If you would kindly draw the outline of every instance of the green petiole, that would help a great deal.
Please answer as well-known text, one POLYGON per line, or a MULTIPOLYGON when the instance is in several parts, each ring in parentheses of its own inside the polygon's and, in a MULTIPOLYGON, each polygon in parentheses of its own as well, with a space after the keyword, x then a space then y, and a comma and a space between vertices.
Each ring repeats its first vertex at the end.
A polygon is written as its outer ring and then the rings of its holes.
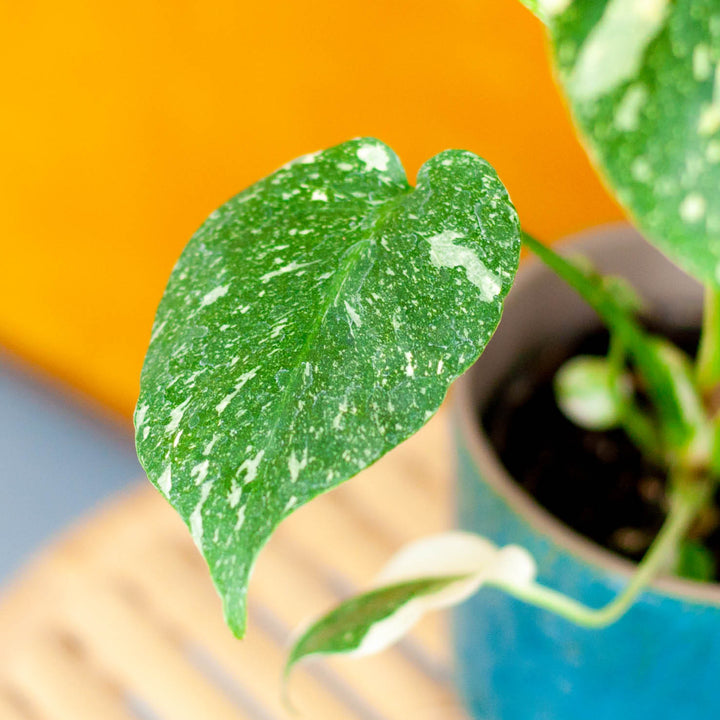
POLYGON ((618 620, 631 606, 636 599, 658 574, 671 565, 679 544, 690 528, 699 511, 705 506, 711 497, 712 483, 679 477, 674 485, 678 488, 674 494, 672 507, 661 529, 626 588, 606 606, 598 609, 591 608, 555 590, 536 583, 525 586, 504 585, 500 583, 491 583, 496 587, 524 602, 550 611, 581 626, 589 628, 603 628, 618 620))
POLYGON ((720 382, 720 289, 706 287, 704 297, 704 307, 700 341, 696 364, 697 381, 700 388, 706 394, 712 392, 720 382))

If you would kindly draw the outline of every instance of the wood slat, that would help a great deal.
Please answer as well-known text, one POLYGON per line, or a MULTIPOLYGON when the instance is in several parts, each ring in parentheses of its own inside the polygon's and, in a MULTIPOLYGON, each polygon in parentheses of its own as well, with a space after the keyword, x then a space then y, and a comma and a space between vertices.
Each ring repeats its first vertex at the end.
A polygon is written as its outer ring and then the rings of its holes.
MULTIPOLYGON (((371 659, 371 663, 363 661, 340 661, 332 664, 333 670, 363 697, 371 697, 375 705, 391 717, 402 707, 408 712, 415 706, 429 706, 449 702, 448 688, 428 676, 420 666, 410 660, 398 649, 391 649, 371 659), (393 691, 386 685, 392 683, 393 691)), ((298 607, 314 607, 313 612, 302 616, 301 623, 331 607, 336 602, 336 598, 319 585, 309 583, 305 572, 297 578, 298 571, 289 560, 268 546, 263 560, 259 562, 253 577, 253 599, 269 610, 288 628, 297 628, 298 607), (282 579, 294 590, 290 593, 278 592, 278 579, 282 579)))
MULTIPOLYGON (((183 524, 156 491, 146 486, 112 505, 49 551, 0 602, 0 681, 29 701, 28 710, 0 692, 0 720, 137 720, 137 708, 146 708, 158 720, 289 720, 292 716, 281 702, 281 673, 292 631, 351 593, 366 587, 391 555, 406 542, 447 527, 449 482, 446 423, 442 416, 349 484, 307 505, 284 523, 261 555, 251 581, 249 632, 239 643, 224 625, 219 601, 204 564, 183 524)), ((450 664, 446 633, 439 615, 422 622, 408 641, 375 657, 361 660, 318 660, 301 667, 293 678, 293 700, 313 720, 467 720, 447 680, 450 664)))
MULTIPOLYGON (((255 699, 265 710, 280 718, 291 717, 281 700, 281 678, 287 650, 251 621, 247 634, 241 642, 234 638, 224 623, 221 605, 202 565, 188 561, 187 555, 180 548, 165 545, 145 549, 142 570, 136 567, 132 574, 133 587, 142 591, 144 600, 152 606, 154 616, 165 618, 178 636, 198 647, 214 658, 241 687, 252 687, 255 699)), ((351 720, 361 720, 348 706, 312 678, 305 678, 303 682, 294 685, 294 698, 299 707, 312 708, 312 716, 318 720, 332 720, 341 717, 351 720)), ((118 568, 119 577, 123 577, 128 568, 118 568)))
MULTIPOLYGON (((314 557, 306 555, 296 547, 290 547, 285 543, 278 541, 267 546, 255 569, 251 596, 268 608, 272 608, 293 631, 329 609, 351 592, 356 592, 368 586, 367 582, 358 587, 339 570, 329 570, 316 562, 314 557)), ((424 651, 435 658, 437 662, 449 664, 446 638, 440 614, 433 614, 426 617, 413 631, 413 637, 424 651)))
POLYGON ((45 633, 27 647, 13 663, 12 679, 32 707, 36 709, 38 715, 49 720, 75 720, 80 717, 93 717, 105 720, 133 720, 127 709, 125 700, 113 687, 54 634, 45 633))
MULTIPOLYGON (((402 543, 392 541, 378 529, 368 525, 335 499, 331 494, 321 501, 304 506, 277 531, 277 543, 274 547, 292 548, 295 555, 305 559, 306 563, 325 568, 339 583, 345 585, 345 594, 366 588, 391 556, 401 547, 402 543)), ((441 655, 445 654, 446 641, 439 635, 444 635, 437 615, 423 622, 414 636, 427 632, 424 641, 429 651, 441 655)), ((291 587, 299 592, 306 582, 299 573, 288 568, 286 573, 294 575, 292 584, 284 579, 282 571, 275 573, 276 583, 291 587)), ((251 592, 257 592, 258 575, 263 561, 262 556, 251 584, 251 592)), ((305 618, 315 616, 331 602, 323 606, 317 605, 305 618)), ((264 552, 270 554, 271 542, 264 552)))
POLYGON ((244 720, 247 716, 211 681, 198 672, 177 640, 140 607, 101 580, 76 575, 72 578, 71 589, 63 604, 64 615, 69 629, 85 645, 99 667, 117 681, 119 685, 144 702, 161 720, 196 720, 200 717, 211 717, 215 720, 244 720))
POLYGON ((37 720, 37 715, 28 709, 26 701, 15 697, 15 691, 10 689, 7 687, 0 687, 0 720, 37 720))

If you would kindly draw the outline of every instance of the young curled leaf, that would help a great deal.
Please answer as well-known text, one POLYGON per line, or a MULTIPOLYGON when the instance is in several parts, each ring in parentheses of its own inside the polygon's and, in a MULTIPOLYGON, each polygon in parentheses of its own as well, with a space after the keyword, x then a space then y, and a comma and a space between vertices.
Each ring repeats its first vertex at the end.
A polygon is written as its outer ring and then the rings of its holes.
POLYGON ((520 242, 517 215, 503 186, 489 163, 467 151, 446 151, 424 163, 412 188, 394 151, 375 139, 363 138, 299 158, 244 191, 213 212, 189 242, 172 273, 158 312, 143 370, 135 420, 137 451, 149 478, 180 513, 208 564, 232 631, 244 634, 246 588, 255 558, 277 525, 298 507, 358 473, 422 427, 441 405, 451 383, 474 362, 493 334, 517 267, 520 242))
POLYGON ((700 582, 712 582, 715 577, 715 569, 716 565, 714 554, 699 541, 686 538, 679 546, 674 570, 675 574, 681 577, 700 582))
POLYGON ((567 361, 556 374, 554 381, 556 398, 560 408, 569 419, 581 427, 594 430, 606 430, 621 424, 624 408, 632 391, 632 386, 626 375, 618 375, 606 358, 590 356, 577 356, 567 361))
POLYGON ((293 647, 287 663, 287 672, 302 659, 316 654, 342 654, 356 657, 376 653, 388 647, 405 635, 426 612, 458 604, 476 592, 484 584, 495 583, 506 588, 531 586, 536 574, 535 562, 525 549, 515 546, 497 547, 485 538, 469 533, 456 531, 429 537, 411 544, 399 552, 378 576, 375 589, 346 601, 315 622, 300 635, 293 647))
POLYGON ((625 300, 610 291, 603 277, 583 263, 576 263, 562 256, 525 234, 524 241, 528 248, 572 287, 597 313, 613 335, 621 342, 644 384, 644 388, 656 411, 664 443, 670 455, 696 466, 709 465, 713 448, 712 429, 707 419, 690 360, 683 352, 661 337, 648 333, 628 310, 625 300))

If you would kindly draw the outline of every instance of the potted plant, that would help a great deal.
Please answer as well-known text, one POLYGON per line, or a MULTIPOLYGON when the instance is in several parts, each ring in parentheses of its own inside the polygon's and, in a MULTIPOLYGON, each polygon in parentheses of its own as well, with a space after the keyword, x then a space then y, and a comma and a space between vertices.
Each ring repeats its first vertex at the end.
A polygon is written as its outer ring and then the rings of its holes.
MULTIPOLYGON (((592 394, 592 385, 573 384, 573 372, 604 370, 597 356, 566 359, 571 352, 605 351, 595 313, 576 294, 543 264, 525 266, 507 303, 500 327, 480 361, 457 384, 454 409, 458 475, 457 512, 462 528, 482 533, 497 545, 516 544, 531 551, 542 583, 600 612, 587 613, 572 603, 561 610, 577 620, 569 623, 556 615, 497 591, 486 590, 455 609, 453 625, 459 682, 470 707, 482 718, 571 717, 709 717, 718 705, 713 674, 718 665, 716 632, 720 602, 720 588, 715 584, 714 519, 706 517, 693 526, 690 538, 667 548, 660 574, 637 598, 627 592, 634 578, 640 580, 635 563, 645 554, 666 517, 669 497, 662 468, 649 451, 641 453, 623 428, 618 428, 604 393, 592 394), (556 406, 559 367, 571 374, 564 401, 568 414, 581 413, 581 427, 556 406), (697 544, 699 531, 707 545, 697 544)), ((674 266, 627 226, 589 232, 562 248, 592 259, 596 267, 628 277, 644 300, 652 320, 690 348, 694 346, 702 299, 701 286, 674 266)))
MULTIPOLYGON (((298 507, 356 474, 420 428, 437 411, 451 383, 473 364, 492 337, 517 268, 521 241, 592 307, 610 332, 606 354, 558 360, 553 382, 562 411, 585 432, 617 432, 656 475, 653 503, 660 520, 635 571, 565 529, 513 482, 483 445, 476 415, 492 393, 475 370, 464 382, 465 409, 459 433, 461 520, 469 529, 417 541, 390 561, 372 590, 341 605, 303 632, 289 655, 288 668, 309 654, 375 652, 399 637, 427 610, 473 598, 457 618, 460 669, 472 707, 484 718, 670 717, 707 718, 713 709, 720 597, 708 538, 716 526, 715 493, 720 471, 716 390, 720 381, 720 205, 716 191, 720 171, 720 10, 712 0, 670 4, 669 0, 526 0, 548 27, 558 74, 589 152, 644 235, 706 288, 697 359, 641 319, 643 301, 623 280, 599 274, 592 264, 558 255, 523 232, 506 190, 489 164, 469 151, 446 151, 426 162, 412 188, 393 150, 367 137, 297 159, 219 207, 193 236, 173 271, 153 327, 135 418, 138 453, 150 479, 181 514, 208 563, 231 629, 241 637, 245 622, 245 592, 255 558, 278 523, 298 507), (670 571, 704 581, 650 584, 670 571)), ((543 342, 557 345, 557 328, 587 329, 581 305, 570 303, 548 315, 543 342)), ((641 271, 653 259, 636 242, 613 246, 647 290, 656 287, 641 271)), ((493 366, 507 371, 530 346, 508 330, 515 343, 493 366)), ((528 298, 555 281, 548 272, 522 290, 528 298)), ((591 247, 590 254, 604 262, 607 252, 591 247)), ((625 546, 644 545, 625 532, 625 546)), ((680 302, 670 291, 664 306, 680 302)))

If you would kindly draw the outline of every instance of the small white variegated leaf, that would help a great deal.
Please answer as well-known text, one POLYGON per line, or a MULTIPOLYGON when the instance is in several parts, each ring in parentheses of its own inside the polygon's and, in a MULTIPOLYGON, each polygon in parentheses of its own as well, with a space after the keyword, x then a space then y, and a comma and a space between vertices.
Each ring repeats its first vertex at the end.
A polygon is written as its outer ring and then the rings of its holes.
POLYGON ((294 645, 287 664, 287 671, 306 656, 322 654, 340 654, 357 657, 377 653, 393 644, 409 631, 426 612, 458 604, 472 595, 484 584, 499 584, 505 587, 526 587, 533 583, 536 573, 536 564, 528 552, 517 545, 499 548, 485 538, 466 532, 450 532, 422 539, 405 547, 388 564, 378 576, 373 590, 344 602, 314 623, 302 633, 294 645))
POLYGON ((465 578, 430 596, 423 598, 423 604, 437 608, 457 604, 471 596, 486 580, 506 580, 510 583, 523 584, 532 580, 535 574, 535 564, 531 556, 522 548, 512 545, 500 549, 487 539, 476 534, 459 531, 453 531, 427 537, 406 545, 392 558, 378 575, 374 583, 375 587, 387 586, 429 577, 447 577, 456 576, 465 578))
POLYGON ((555 387, 557 402, 566 417, 581 427, 594 430, 605 430, 617 426, 621 421, 624 406, 631 391, 631 386, 626 376, 618 376, 605 358, 588 356, 576 356, 565 363, 555 376, 555 387))

